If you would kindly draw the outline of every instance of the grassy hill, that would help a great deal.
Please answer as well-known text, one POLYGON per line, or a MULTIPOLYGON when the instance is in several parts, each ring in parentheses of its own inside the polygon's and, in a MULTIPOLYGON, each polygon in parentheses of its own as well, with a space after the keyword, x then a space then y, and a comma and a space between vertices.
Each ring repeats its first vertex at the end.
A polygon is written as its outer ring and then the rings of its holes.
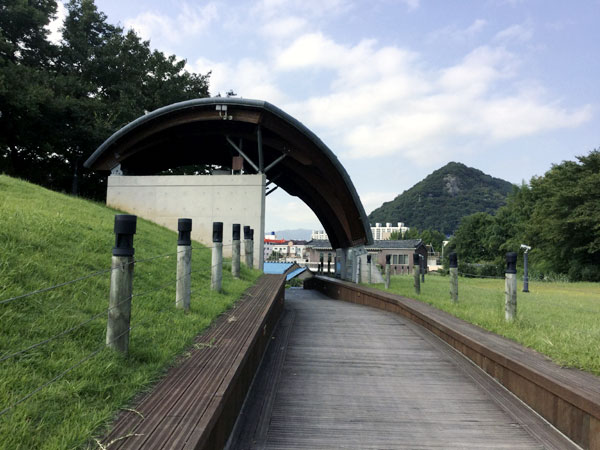
POLYGON ((458 226, 462 217, 477 212, 483 212, 492 213, 505 203, 507 194, 512 191, 512 184, 504 180, 492 177, 479 170, 468 167, 460 163, 452 162, 435 171, 424 179, 389 202, 385 202, 382 206, 376 209, 369 215, 369 219, 372 224, 379 222, 404 222, 407 226, 422 229, 434 229, 447 234, 452 234, 458 226))
POLYGON ((130 355, 126 358, 104 347, 110 279, 111 250, 114 245, 113 227, 115 211, 100 204, 56 193, 0 174, 0 449, 61 449, 85 446, 111 419, 118 410, 127 406, 135 394, 148 387, 193 342, 193 338, 236 301, 260 274, 242 267, 242 280, 235 280, 224 266, 223 293, 210 292, 210 250, 194 242, 192 265, 192 312, 187 314, 175 309, 176 249, 177 234, 139 218, 134 243, 136 261, 133 290, 130 355), (56 289, 7 302, 10 298, 96 273, 100 273, 56 289))

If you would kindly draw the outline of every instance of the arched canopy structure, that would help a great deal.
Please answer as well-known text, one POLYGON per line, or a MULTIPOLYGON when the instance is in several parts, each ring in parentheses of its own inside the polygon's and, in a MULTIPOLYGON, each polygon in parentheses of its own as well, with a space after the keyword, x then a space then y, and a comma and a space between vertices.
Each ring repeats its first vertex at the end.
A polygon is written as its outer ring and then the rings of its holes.
POLYGON ((204 98, 173 104, 144 115, 116 132, 99 147, 85 163, 86 167, 96 170, 110 170, 119 166, 128 175, 152 175, 168 169, 188 165, 211 164, 232 168, 232 156, 244 155, 246 171, 266 174, 267 179, 290 194, 303 200, 319 218, 330 239, 333 248, 345 248, 372 243, 372 238, 366 214, 350 178, 332 151, 312 132, 297 120, 268 102, 235 98, 204 98))

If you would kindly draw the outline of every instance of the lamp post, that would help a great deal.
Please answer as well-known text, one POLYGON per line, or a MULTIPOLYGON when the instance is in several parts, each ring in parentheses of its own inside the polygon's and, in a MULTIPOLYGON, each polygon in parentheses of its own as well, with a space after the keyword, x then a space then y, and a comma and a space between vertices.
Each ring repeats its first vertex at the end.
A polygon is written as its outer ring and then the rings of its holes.
POLYGON ((524 249, 524 280, 523 288, 522 292, 529 292, 528 287, 528 251, 532 249, 529 245, 521 244, 521 249, 524 249))

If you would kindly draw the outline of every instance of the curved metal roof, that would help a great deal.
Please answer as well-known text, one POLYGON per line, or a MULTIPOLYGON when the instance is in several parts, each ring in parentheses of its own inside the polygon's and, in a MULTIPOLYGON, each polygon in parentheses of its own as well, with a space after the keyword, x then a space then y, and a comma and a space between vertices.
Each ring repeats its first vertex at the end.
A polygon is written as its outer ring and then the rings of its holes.
MULTIPOLYGON (((120 164, 125 173, 133 175, 148 175, 185 165, 214 164, 230 168, 233 156, 239 155, 231 143, 235 144, 260 169, 264 169, 267 178, 290 194, 303 200, 316 214, 335 248, 369 244, 372 240, 369 223, 357 193, 347 173, 335 155, 317 136, 301 123, 277 107, 265 101, 235 98, 203 98, 173 104, 144 115, 120 129, 104 142, 83 165, 94 170, 110 170, 120 164), (259 141, 262 141, 262 166, 260 162, 259 141), (226 114, 222 107, 227 106, 226 114)), ((245 161, 245 172, 254 170, 245 161)))

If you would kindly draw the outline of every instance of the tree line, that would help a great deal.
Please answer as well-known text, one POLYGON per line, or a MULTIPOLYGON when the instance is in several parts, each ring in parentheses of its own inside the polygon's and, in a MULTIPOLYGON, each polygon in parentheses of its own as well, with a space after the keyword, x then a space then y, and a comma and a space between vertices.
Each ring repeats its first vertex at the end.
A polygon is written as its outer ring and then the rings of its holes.
POLYGON ((105 177, 83 169, 83 163, 102 142, 118 129, 147 112, 175 102, 208 96, 209 73, 203 75, 188 72, 185 68, 186 61, 150 48, 150 43, 141 39, 135 32, 108 23, 106 15, 98 10, 93 0, 70 0, 66 5, 67 14, 62 30, 62 40, 56 44, 49 40, 48 24, 55 18, 57 7, 56 0, 0 0, 0 171, 53 189, 100 199, 105 195, 105 177))
POLYGON ((529 254, 529 273, 535 279, 567 279, 573 281, 600 281, 600 150, 596 149, 585 156, 578 156, 575 161, 565 161, 554 165, 542 176, 533 177, 529 183, 515 186, 505 205, 494 214, 477 213, 464 217, 445 251, 446 255, 453 250, 457 252, 460 261, 473 264, 469 271, 477 269, 484 274, 502 274, 505 267, 504 256, 507 251, 520 251, 521 243, 533 247, 529 254))

